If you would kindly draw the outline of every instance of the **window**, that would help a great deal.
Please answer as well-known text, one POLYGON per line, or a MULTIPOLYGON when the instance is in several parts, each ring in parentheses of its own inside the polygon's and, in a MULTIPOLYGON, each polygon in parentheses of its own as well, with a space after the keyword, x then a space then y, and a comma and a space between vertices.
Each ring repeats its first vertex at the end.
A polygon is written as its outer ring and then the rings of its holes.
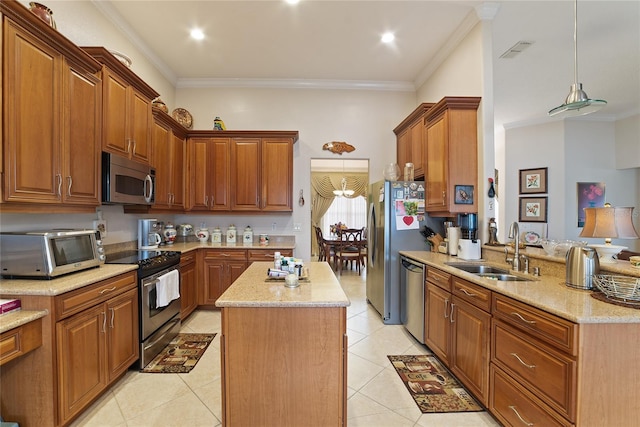
POLYGON ((330 236, 330 226, 339 222, 343 223, 349 228, 362 228, 367 226, 367 202, 364 196, 359 196, 354 198, 336 197, 328 210, 323 217, 321 226, 323 235, 330 236))

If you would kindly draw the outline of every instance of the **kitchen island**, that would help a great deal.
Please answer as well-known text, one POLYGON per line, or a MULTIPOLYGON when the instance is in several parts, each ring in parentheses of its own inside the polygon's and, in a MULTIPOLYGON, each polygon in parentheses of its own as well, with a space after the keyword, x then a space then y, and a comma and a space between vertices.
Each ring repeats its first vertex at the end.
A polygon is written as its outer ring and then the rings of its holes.
POLYGON ((315 262, 304 264, 309 273, 297 288, 284 287, 284 280, 268 280, 267 271, 274 264, 265 262, 255 262, 232 284, 216 302, 222 313, 221 360, 223 425, 341 426, 346 424, 346 383, 347 361, 346 308, 350 303, 329 265, 315 262))

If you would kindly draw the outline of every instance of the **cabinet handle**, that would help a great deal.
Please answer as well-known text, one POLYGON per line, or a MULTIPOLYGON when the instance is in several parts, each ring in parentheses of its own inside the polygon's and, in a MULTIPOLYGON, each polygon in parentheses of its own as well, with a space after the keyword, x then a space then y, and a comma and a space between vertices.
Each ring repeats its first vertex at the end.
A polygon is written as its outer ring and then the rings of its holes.
POLYGON ((460 292, 461 291, 468 296, 473 297, 477 296, 477 294, 468 292, 465 288, 460 288, 460 292))
POLYGON ((136 151, 136 142, 137 141, 133 140, 133 149, 132 153, 135 153, 136 151))
POLYGON ((204 205, 207 207, 209 206, 208 203, 208 196, 205 195, 204 201, 204 205))
POLYGON ((70 196, 71 196, 72 178, 71 176, 68 176, 68 184, 67 195, 70 196))
POLYGON ((211 207, 214 207, 215 201, 214 195, 212 195, 211 198, 211 207))
POLYGON ((110 328, 114 329, 114 322, 115 310, 114 308, 110 308, 111 314, 110 324, 110 328))
POLYGON ((127 139, 127 150, 126 150, 129 154, 131 151, 131 139, 127 139))
POLYGON ((516 312, 512 312, 511 314, 516 317, 525 322, 530 324, 534 324, 537 322, 533 320, 528 320, 523 317, 523 316, 516 312))
POLYGON ((530 369, 532 369, 536 367, 536 365, 531 365, 526 363, 521 359, 517 353, 510 353, 510 355, 516 358, 521 364, 530 369))
POLYGON ((445 319, 448 318, 448 308, 449 300, 447 299, 445 299, 444 304, 444 317, 445 319))
POLYGON ((227 253, 221 253, 220 255, 225 256, 223 257, 228 257, 231 255, 227 253))
POLYGON ((56 176, 58 179, 58 191, 57 189, 58 196, 62 196, 61 195, 62 177, 61 174, 56 174, 56 176))
POLYGON ((453 318, 455 304, 452 303, 451 305, 450 316, 450 323, 454 323, 454 316, 453 318))
POLYGON ((444 191, 443 190, 442 195, 443 205, 446 199, 446 191, 444 191))
POLYGON ((101 313, 103 317, 102 333, 106 333, 106 314, 105 312, 101 312, 101 313))
POLYGON ((530 427, 534 426, 534 424, 526 421, 522 418, 516 409, 515 406, 511 405, 508 407, 514 412, 523 424, 530 427))
POLYGON ((115 286, 111 288, 106 288, 98 292, 101 294, 105 294, 103 293, 110 292, 116 290, 116 287, 115 286))

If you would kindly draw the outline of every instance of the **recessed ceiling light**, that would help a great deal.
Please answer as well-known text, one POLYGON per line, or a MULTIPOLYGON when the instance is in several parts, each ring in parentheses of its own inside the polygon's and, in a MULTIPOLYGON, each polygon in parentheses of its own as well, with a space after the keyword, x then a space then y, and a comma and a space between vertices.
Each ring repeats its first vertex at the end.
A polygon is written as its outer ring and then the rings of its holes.
POLYGON ((293 5, 299 3, 299 0, 286 0, 287 3, 293 5))
POLYGON ((205 36, 202 30, 198 28, 195 28, 191 30, 190 35, 193 39, 198 40, 203 40, 205 36))
POLYGON ((395 37, 394 33, 390 32, 387 32, 382 35, 381 40, 384 43, 391 43, 395 38, 395 37))

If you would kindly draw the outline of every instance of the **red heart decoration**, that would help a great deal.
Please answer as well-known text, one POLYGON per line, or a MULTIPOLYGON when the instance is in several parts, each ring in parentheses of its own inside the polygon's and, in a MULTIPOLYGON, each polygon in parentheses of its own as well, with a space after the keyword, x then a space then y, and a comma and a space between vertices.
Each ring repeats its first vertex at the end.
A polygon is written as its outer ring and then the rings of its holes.
POLYGON ((415 219, 411 216, 404 216, 403 219, 403 221, 407 226, 412 224, 414 220, 415 219))

